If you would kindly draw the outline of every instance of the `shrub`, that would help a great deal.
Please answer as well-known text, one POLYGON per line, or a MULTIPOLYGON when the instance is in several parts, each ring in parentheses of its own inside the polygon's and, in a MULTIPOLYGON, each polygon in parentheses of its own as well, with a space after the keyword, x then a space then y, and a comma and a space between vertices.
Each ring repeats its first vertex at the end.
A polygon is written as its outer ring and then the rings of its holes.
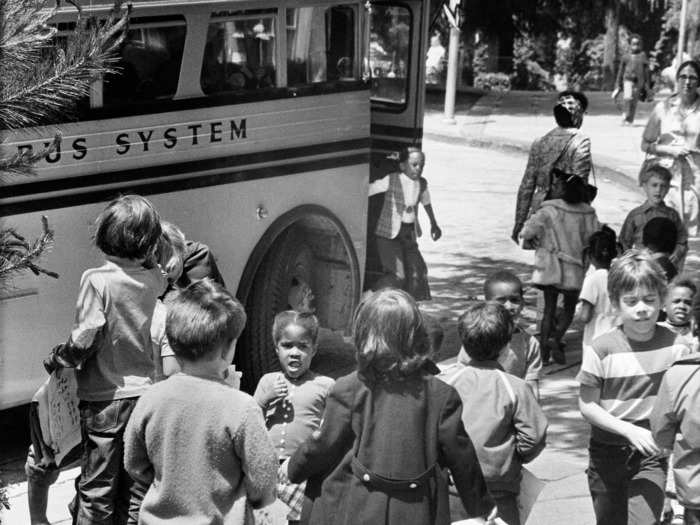
POLYGON ((474 87, 488 91, 494 90, 492 91, 502 92, 509 91, 511 87, 510 77, 504 73, 479 73, 474 80, 474 87))

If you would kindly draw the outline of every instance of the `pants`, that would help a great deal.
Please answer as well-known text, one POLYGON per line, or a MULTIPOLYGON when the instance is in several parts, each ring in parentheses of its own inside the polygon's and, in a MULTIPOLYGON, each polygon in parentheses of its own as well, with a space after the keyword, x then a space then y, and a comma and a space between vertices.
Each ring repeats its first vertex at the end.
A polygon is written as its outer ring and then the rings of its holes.
POLYGON ((685 525, 700 525, 700 509, 694 509, 686 508, 684 514, 685 525))
MULTIPOLYGON (((123 437, 125 428, 138 398, 129 398, 111 401, 97 402, 81 401, 79 405, 80 413, 83 450, 81 462, 81 476, 78 485, 79 508, 76 520, 76 525, 125 525, 129 517, 129 508, 134 482, 124 469, 124 448, 123 437)), ((135 510, 140 506, 140 501, 135 510)))
POLYGON ((491 494, 496 504, 498 511, 498 516, 508 525, 521 525, 520 518, 520 513, 518 507, 517 494, 506 492, 491 491, 491 494))
POLYGON ((417 244, 414 223, 402 223, 399 233, 395 238, 391 239, 377 236, 377 248, 383 271, 396 277, 402 284, 402 288, 410 294, 418 301, 432 299, 427 278, 427 266, 420 252, 417 244))
POLYGON ((630 80, 623 80, 623 112, 626 123, 633 123, 636 110, 637 102, 639 95, 639 91, 636 85, 636 81, 630 80))
POLYGON ((666 480, 667 460, 659 456, 644 456, 628 445, 610 445, 591 440, 589 448, 590 460, 587 472, 590 492, 592 497, 597 525, 649 525, 659 523, 663 508, 665 495, 664 490, 666 480))

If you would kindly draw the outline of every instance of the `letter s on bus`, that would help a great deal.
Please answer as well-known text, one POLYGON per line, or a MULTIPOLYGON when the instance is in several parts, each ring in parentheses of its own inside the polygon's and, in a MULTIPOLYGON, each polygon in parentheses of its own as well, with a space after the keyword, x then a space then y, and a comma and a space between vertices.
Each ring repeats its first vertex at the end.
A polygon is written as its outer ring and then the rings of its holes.
POLYGON ((168 149, 175 147, 177 143, 176 128, 170 127, 164 133, 164 138, 166 139, 164 142, 164 147, 168 149))
POLYGON ((83 158, 87 155, 86 139, 85 137, 81 137, 75 139, 72 144, 73 150, 74 150, 73 157, 74 159, 79 160, 83 158))
POLYGON ((120 155, 127 153, 130 148, 129 135, 128 133, 121 133, 116 137, 116 142, 119 146, 115 152, 120 155))

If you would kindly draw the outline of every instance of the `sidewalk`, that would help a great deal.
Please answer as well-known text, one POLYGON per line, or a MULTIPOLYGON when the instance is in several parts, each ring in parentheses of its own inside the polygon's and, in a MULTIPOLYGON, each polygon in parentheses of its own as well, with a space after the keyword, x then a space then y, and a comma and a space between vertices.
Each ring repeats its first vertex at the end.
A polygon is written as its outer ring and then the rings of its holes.
MULTIPOLYGON (((454 124, 445 123, 443 112, 427 110, 424 121, 424 132, 427 137, 436 136, 464 139, 467 145, 520 151, 527 153, 532 142, 556 126, 552 112, 556 92, 537 92, 511 91, 506 93, 486 92, 468 111, 456 113, 454 124)), ((589 99, 589 107, 581 129, 591 138, 593 159, 598 176, 607 177, 618 175, 618 181, 626 185, 636 185, 637 174, 644 157, 640 147, 643 130, 654 103, 639 103, 634 126, 622 126, 620 112, 607 92, 586 93, 589 99)))

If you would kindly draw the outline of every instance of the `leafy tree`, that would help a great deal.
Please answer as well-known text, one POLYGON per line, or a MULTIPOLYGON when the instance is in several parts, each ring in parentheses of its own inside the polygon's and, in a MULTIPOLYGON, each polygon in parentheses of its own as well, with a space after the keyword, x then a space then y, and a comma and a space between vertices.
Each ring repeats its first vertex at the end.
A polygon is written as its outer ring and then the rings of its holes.
MULTIPOLYGON (((65 33, 50 23, 60 6, 48 0, 0 0, 0 122, 5 135, 15 129, 50 124, 58 118, 74 117, 78 106, 88 95, 91 84, 103 74, 115 72, 116 52, 125 37, 129 10, 118 0, 104 21, 84 15, 80 5, 70 2, 77 12, 77 19, 73 28, 65 33)), ((13 228, 4 223, 0 225, 0 285, 4 285, 11 276, 27 271, 57 277, 37 264, 38 259, 53 244, 53 233, 44 217, 42 234, 36 240, 28 241, 13 228)), ((0 184, 33 176, 33 165, 55 149, 61 140, 58 134, 52 144, 43 150, 33 151, 24 150, 13 154, 0 155, 0 184)))

